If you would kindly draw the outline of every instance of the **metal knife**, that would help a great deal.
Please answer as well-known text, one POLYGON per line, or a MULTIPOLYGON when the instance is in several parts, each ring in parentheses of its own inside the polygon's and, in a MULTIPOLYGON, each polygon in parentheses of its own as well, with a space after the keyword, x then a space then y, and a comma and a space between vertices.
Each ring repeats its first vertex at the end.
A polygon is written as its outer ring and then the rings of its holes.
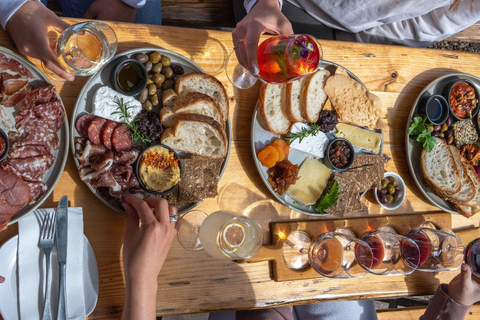
POLYGON ((59 266, 59 292, 58 305, 57 320, 66 320, 66 284, 65 286, 66 278, 67 247, 68 217, 67 213, 68 205, 68 196, 63 196, 60 200, 57 208, 56 233, 56 238, 57 254, 59 266))

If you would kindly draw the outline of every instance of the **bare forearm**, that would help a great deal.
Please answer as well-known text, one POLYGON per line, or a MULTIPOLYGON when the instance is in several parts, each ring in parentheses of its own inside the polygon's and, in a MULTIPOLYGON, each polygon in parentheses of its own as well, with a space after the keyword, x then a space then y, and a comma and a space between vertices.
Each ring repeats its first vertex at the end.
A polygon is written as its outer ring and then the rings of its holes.
POLYGON ((132 286, 127 284, 126 289, 124 308, 122 315, 122 320, 151 319, 156 319, 156 301, 157 285, 156 281, 149 284, 139 287, 132 286))

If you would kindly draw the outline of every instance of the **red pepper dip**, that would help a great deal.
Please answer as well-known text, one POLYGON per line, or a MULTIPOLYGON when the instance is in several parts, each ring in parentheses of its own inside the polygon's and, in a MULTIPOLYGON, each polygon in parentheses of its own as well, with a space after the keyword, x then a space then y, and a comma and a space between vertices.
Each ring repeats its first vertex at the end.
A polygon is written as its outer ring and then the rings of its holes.
POLYGON ((462 81, 458 82, 451 88, 450 93, 449 100, 452 111, 458 118, 462 119, 466 119, 471 118, 474 111, 478 104, 478 98, 476 95, 475 89, 469 84, 465 82, 462 81))

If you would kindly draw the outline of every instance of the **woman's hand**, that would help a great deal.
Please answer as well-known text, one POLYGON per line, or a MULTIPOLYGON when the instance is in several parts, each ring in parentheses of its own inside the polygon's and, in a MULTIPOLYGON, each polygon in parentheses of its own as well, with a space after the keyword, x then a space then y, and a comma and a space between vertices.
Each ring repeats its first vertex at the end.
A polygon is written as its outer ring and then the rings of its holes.
POLYGON ((84 18, 89 19, 93 19, 113 21, 134 22, 134 20, 136 15, 137 9, 130 6, 120 0, 97 0, 92 3, 87 11, 84 16, 84 18))
POLYGON ((171 222, 169 216, 177 216, 177 208, 168 205, 167 201, 163 198, 149 197, 144 200, 132 196, 124 198, 125 202, 122 204, 127 214, 127 223, 124 241, 123 252, 124 269, 126 286, 125 306, 121 319, 155 319, 157 284, 157 277, 165 260, 172 242, 177 232, 180 222, 171 222))
MULTIPOLYGON (((461 273, 451 280, 451 281, 448 285, 448 295, 454 300, 458 303, 467 306, 471 305, 480 300, 480 284, 475 281, 470 266, 464 263, 461 267, 461 273)), ((480 279, 477 278, 478 282, 480 279)))
POLYGON ((235 29, 232 34, 235 51, 239 63, 249 70, 255 75, 259 73, 257 58, 258 43, 261 35, 266 32, 274 34, 292 34, 293 30, 290 22, 283 14, 280 9, 279 0, 258 0, 246 17, 237 24, 235 29))
POLYGON ((50 46, 48 35, 48 30, 50 26, 59 32, 63 32, 69 25, 58 17, 55 13, 48 9, 39 1, 28 1, 16 11, 8 21, 7 26, 7 30, 15 43, 18 50, 22 54, 36 58, 42 61, 46 67, 62 78, 70 81, 74 81, 74 76, 70 74, 62 68, 50 46))

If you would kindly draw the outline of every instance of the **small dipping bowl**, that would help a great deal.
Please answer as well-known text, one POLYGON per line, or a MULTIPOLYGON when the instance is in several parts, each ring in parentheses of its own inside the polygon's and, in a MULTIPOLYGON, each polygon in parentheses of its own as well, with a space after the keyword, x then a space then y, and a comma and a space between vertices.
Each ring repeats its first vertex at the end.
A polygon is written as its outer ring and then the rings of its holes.
POLYGON ((9 143, 8 136, 4 130, 0 129, 0 162, 4 161, 6 158, 9 151, 9 147, 10 147, 9 143))
POLYGON ((447 120, 449 113, 449 109, 450 109, 449 105, 447 101, 443 96, 435 94, 426 99, 425 106, 425 113, 429 121, 434 125, 441 125, 447 120))
MULTIPOLYGON (((404 181, 401 177, 401 176, 394 172, 385 172, 384 176, 384 180, 386 178, 392 177, 396 179, 398 190, 397 192, 401 191, 403 194, 391 203, 384 204, 380 201, 378 193, 379 190, 376 187, 374 190, 374 196, 376 200, 380 205, 381 206, 387 210, 393 210, 397 209, 401 206, 405 199, 406 188, 405 185, 404 181)), ((388 195, 388 190, 387 193, 388 195)))
POLYGON ((323 159, 326 166, 334 170, 343 171, 348 170, 351 166, 353 163, 355 157, 353 145, 346 139, 342 138, 337 138, 335 139, 330 141, 328 144, 326 149, 326 153, 323 159), (330 157, 330 150, 337 141, 344 141, 349 149, 350 149, 350 157, 345 165, 340 167, 334 165, 330 157))
POLYGON ((135 96, 139 94, 146 88, 148 76, 147 72, 144 65, 135 59, 127 59, 118 63, 113 69, 111 75, 111 82, 116 91, 128 96, 135 96))
POLYGON ((454 118, 461 121, 471 119, 473 118, 478 114, 479 110, 479 104, 478 102, 471 115, 471 117, 462 118, 456 115, 454 112, 450 103, 450 98, 451 92, 453 88, 457 83, 462 82, 463 82, 473 87, 475 94, 476 99, 479 100, 479 94, 478 90, 476 86, 472 81, 465 79, 459 79, 454 81, 453 81, 447 85, 443 91, 443 95, 444 97, 447 101, 449 111, 454 118))
POLYGON ((181 160, 176 152, 171 148, 165 145, 161 144, 154 144, 141 152, 138 157, 135 166, 135 174, 140 185, 144 190, 152 194, 159 195, 164 195, 169 193, 175 189, 178 185, 183 175, 183 168, 181 162, 181 160), (140 169, 143 155, 154 147, 162 147, 168 151, 173 152, 174 158, 178 160, 178 164, 180 173, 180 178, 177 183, 168 189, 160 192, 150 189, 145 183, 142 179, 140 173, 140 169))

